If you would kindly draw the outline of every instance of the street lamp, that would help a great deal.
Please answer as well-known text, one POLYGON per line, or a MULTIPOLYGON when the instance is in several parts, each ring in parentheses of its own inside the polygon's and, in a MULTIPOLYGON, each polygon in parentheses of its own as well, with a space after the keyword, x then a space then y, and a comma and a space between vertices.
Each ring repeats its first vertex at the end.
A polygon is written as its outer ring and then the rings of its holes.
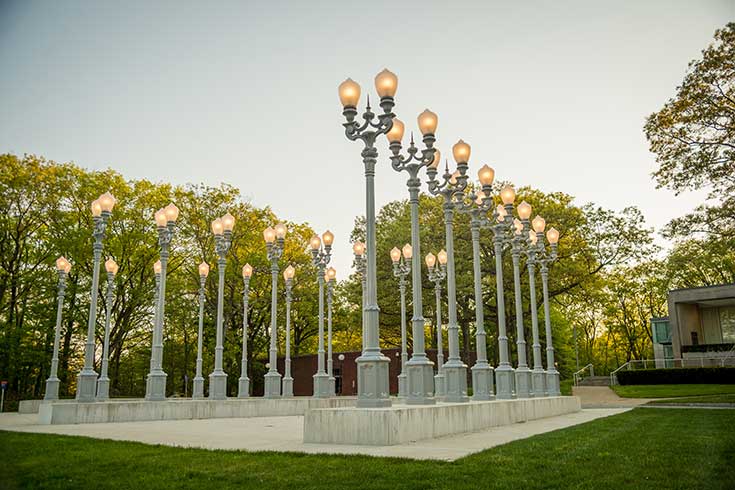
MULTIPOLYGON (((527 364, 527 352, 523 319, 523 307, 521 290, 520 267, 520 256, 524 249, 528 230, 526 226, 527 220, 525 222, 515 218, 513 222, 512 237, 509 239, 511 247, 511 253, 513 266, 515 311, 516 317, 516 330, 517 360, 518 364, 515 373, 515 392, 517 398, 526 398, 530 397, 533 388, 532 383, 532 373, 527 364)), ((521 209, 522 202, 519 206, 519 217, 525 215, 526 209, 521 209)))
POLYGON ((60 333, 66 284, 66 278, 71 268, 71 263, 63 256, 56 259, 56 268, 58 276, 57 310, 53 351, 50 374, 46 382, 46 388, 44 398, 46 400, 56 400, 60 397, 58 396, 60 382, 58 375, 60 333))
POLYGON ((456 309, 456 290, 455 275, 453 229, 454 210, 457 196, 461 196, 467 184, 467 176, 468 162, 470 155, 470 146, 461 139, 453 147, 453 155, 457 164, 457 169, 456 173, 450 173, 447 164, 441 183, 436 179, 439 160, 435 159, 433 163, 427 167, 428 183, 429 192, 433 195, 441 195, 444 199, 445 241, 448 258, 447 267, 448 323, 449 358, 443 367, 445 378, 445 401, 452 402, 465 402, 469 401, 467 394, 467 380, 466 375, 467 367, 462 361, 459 354, 459 330, 456 309))
POLYGON ((436 306, 437 360, 437 373, 434 377, 435 391, 435 397, 442 398, 446 395, 445 386, 445 378, 443 370, 444 359, 442 341, 443 341, 442 326, 441 301, 441 283, 446 277, 446 273, 447 253, 442 249, 438 254, 439 267, 436 265, 437 257, 430 253, 425 257, 428 270, 428 277, 430 281, 434 283, 436 306))
MULTIPOLYGON (((400 295, 401 335, 401 371, 398 377, 398 396, 402 398, 409 404, 409 399, 417 398, 421 398, 423 391, 417 391, 415 397, 408 394, 407 371, 407 363, 408 359, 407 348, 406 305, 405 299, 406 287, 406 278, 411 271, 413 265, 409 262, 413 256, 410 244, 406 244, 403 248, 407 254, 403 254, 396 246, 389 252, 392 260, 394 277, 398 277, 400 295)), ((425 383, 419 383, 417 387, 421 388, 425 387, 425 383)), ((430 366, 431 370, 431 375, 433 375, 433 367, 430 366)), ((415 328, 412 335, 416 335, 415 328)), ((414 351, 415 349, 415 338, 414 336, 414 351)), ((418 375, 422 375, 421 371, 419 371, 418 375)))
POLYGON ((557 251, 559 236, 559 232, 553 227, 546 232, 546 238, 550 245, 550 252, 547 253, 544 243, 544 238, 545 220, 538 215, 532 222, 533 231, 536 233, 537 241, 536 262, 540 264, 540 269, 543 286, 544 313, 547 359, 546 382, 547 396, 560 396, 559 372, 557 371, 554 356, 554 351, 551 325, 548 286, 548 265, 557 259, 557 251))
POLYGON ((380 103, 383 113, 376 116, 368 103, 362 117, 365 123, 356 122, 357 106, 360 96, 360 86, 349 78, 339 86, 339 95, 343 108, 345 135, 351 141, 361 140, 364 145, 362 153, 366 182, 366 242, 367 252, 366 283, 365 328, 366 338, 361 356, 356 360, 358 367, 358 394, 357 407, 387 407, 391 405, 389 393, 389 359, 381 353, 379 343, 379 308, 377 302, 376 231, 374 179, 378 153, 375 144, 376 138, 392 129, 394 116, 392 112, 398 81, 396 76, 388 70, 384 70, 375 77, 375 85, 380 98, 380 103))
POLYGON ((172 203, 157 211, 154 216, 159 237, 161 270, 159 291, 154 318, 154 329, 152 343, 151 368, 147 380, 146 401, 165 400, 166 384, 167 375, 162 368, 163 342, 163 328, 165 308, 165 300, 167 265, 170 246, 179 212, 179 209, 172 203))
POLYGON ((356 271, 360 278, 361 282, 362 304, 361 303, 362 313, 361 317, 362 323, 362 334, 361 338, 363 351, 365 349, 366 331, 365 311, 366 301, 366 260, 365 253, 366 251, 364 243, 358 241, 353 244, 354 259, 353 264, 356 270, 356 271))
POLYGON ((197 347, 196 370, 195 377, 193 381, 192 396, 193 399, 202 399, 204 396, 204 381, 202 369, 203 365, 203 359, 202 355, 203 347, 203 319, 205 295, 205 287, 206 279, 210 270, 210 266, 204 261, 198 265, 199 279, 199 309, 197 347))
MULTIPOLYGON (((420 169, 433 163, 440 156, 433 147, 438 120, 437 115, 426 108, 418 117, 418 122, 423 138, 424 148, 417 157, 419 151, 414 143, 412 134, 406 157, 401 154, 404 125, 398 118, 393 120, 393 128, 386 134, 392 154, 391 159, 393 169, 398 172, 405 171, 409 176, 407 183, 411 213, 411 247, 414 253, 405 259, 411 259, 412 281, 412 327, 413 347, 411 359, 407 362, 402 357, 402 370, 399 379, 399 396, 406 397, 407 404, 424 404, 435 403, 435 398, 433 362, 426 356, 424 332, 425 321, 423 316, 419 226, 419 193, 421 182, 418 175, 420 169), (404 387, 400 389, 402 378, 404 387)), ((403 353, 405 353, 405 311, 402 315, 402 329, 403 353)), ((405 310, 405 298, 402 306, 405 310)))
POLYGON ((338 354, 338 359, 340 362, 340 377, 341 381, 340 386, 340 390, 339 395, 343 395, 344 393, 344 374, 343 365, 345 357, 343 353, 338 354))
POLYGON ((286 315, 286 336, 285 359, 284 365, 285 369, 282 384, 282 397, 293 397, 293 379, 291 375, 290 337, 290 333, 292 293, 292 289, 293 279, 295 275, 295 268, 290 264, 283 272, 285 283, 286 315))
POLYGON ((87 335, 84 366, 77 379, 77 386, 76 399, 80 402, 95 402, 97 374, 94 370, 95 342, 95 334, 99 279, 99 272, 101 256, 106 227, 111 215, 112 210, 116 202, 111 193, 106 192, 91 204, 91 208, 94 224, 93 236, 95 241, 93 247, 93 273, 87 335))
POLYGON ((321 240, 316 234, 311 238, 310 245, 312 256, 312 261, 317 269, 317 277, 319 288, 319 297, 318 302, 319 306, 318 327, 319 332, 318 351, 318 367, 317 372, 313 376, 313 396, 316 398, 326 398, 330 396, 329 375, 325 372, 324 347, 324 292, 325 270, 331 258, 331 252, 334 236, 329 230, 323 234, 321 240))
POLYGON ((242 267, 243 287, 243 334, 242 345, 241 368, 241 375, 238 381, 238 398, 249 398, 249 378, 247 374, 248 336, 248 316, 249 294, 249 284, 253 271, 252 267, 248 262, 242 267))
POLYGON ((97 381, 97 401, 105 401, 109 399, 109 390, 110 380, 108 375, 109 353, 110 324, 114 285, 114 278, 118 271, 118 265, 113 259, 109 258, 104 264, 107 274, 106 310, 103 349, 103 355, 101 365, 101 374, 97 381))
POLYGON ((232 231, 236 220, 229 212, 225 215, 212 221, 211 228, 215 238, 215 249, 218 256, 218 290, 217 305, 215 357, 214 370, 209 376, 209 398, 213 400, 223 400, 227 398, 227 375, 223 369, 223 316, 224 288, 226 264, 226 256, 232 244, 232 231))
POLYGON ((287 232, 286 226, 279 222, 274 228, 269 227, 264 230, 263 234, 266 244, 268 258, 271 264, 272 287, 271 302, 271 323, 270 327, 269 370, 265 375, 264 392, 264 398, 277 398, 281 396, 281 376, 277 369, 277 298, 278 276, 279 270, 278 261, 282 255, 284 246, 284 239, 287 232))
POLYGON ((336 269, 331 267, 326 270, 327 292, 327 304, 328 308, 327 321, 327 372, 329 379, 330 396, 335 396, 335 379, 333 375, 333 360, 332 351, 333 347, 332 336, 332 317, 333 291, 336 280, 336 269))

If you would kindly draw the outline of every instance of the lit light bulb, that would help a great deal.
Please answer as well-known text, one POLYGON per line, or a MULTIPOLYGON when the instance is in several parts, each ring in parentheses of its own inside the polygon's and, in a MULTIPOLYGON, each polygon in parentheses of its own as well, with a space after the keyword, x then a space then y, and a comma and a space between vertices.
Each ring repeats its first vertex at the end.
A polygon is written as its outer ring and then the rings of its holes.
POLYGON ((105 262, 105 268, 107 272, 113 274, 113 275, 117 274, 119 268, 117 263, 111 258, 108 258, 105 262))
POLYGON ((521 219, 525 220, 529 219, 532 212, 532 206, 529 204, 524 200, 518 205, 517 210, 518 214, 521 219))
POLYGON ((433 160, 430 165, 429 163, 429 168, 436 169, 437 169, 441 159, 441 152, 437 149, 435 147, 434 151, 433 160))
POLYGON ((485 164, 478 171, 478 176, 480 183, 484 186, 488 186, 492 184, 494 179, 495 173, 494 169, 485 164))
POLYGON ((390 255, 393 262, 397 264, 400 259, 401 255, 401 251, 396 247, 393 247, 390 252, 390 255))
POLYGON ((407 243, 403 246, 402 251, 403 256, 406 260, 410 260, 412 257, 412 249, 411 245, 407 243))
POLYGON ((540 216, 537 215, 532 221, 532 226, 534 231, 538 233, 542 233, 544 231, 545 227, 546 224, 545 219, 540 216))
POLYGON ((165 211, 163 208, 162 208, 155 212, 154 217, 157 226, 163 228, 161 227, 166 227, 168 222, 165 211))
POLYGON ((177 219, 179 214, 179 209, 172 203, 171 203, 165 207, 164 210, 166 217, 169 222, 176 222, 177 219))
POLYGON ((448 259, 447 253, 446 251, 442 249, 437 255, 438 260, 441 265, 445 265, 447 263, 448 259))
POLYGON ((515 191, 511 185, 507 185, 502 188, 500 194, 501 199, 504 205, 513 204, 516 195, 515 191))
POLYGON ((420 131, 424 135, 431 134, 435 134, 438 123, 438 116, 427 108, 418 116, 418 123, 420 131))
POLYGON ((275 230, 271 227, 269 226, 263 231, 263 235, 266 242, 267 243, 272 243, 274 242, 276 238, 276 234, 275 230))
POLYGON ((202 277, 207 277, 209 273, 210 267, 207 263, 203 261, 203 262, 199 264, 198 268, 199 274, 202 277))
POLYGON ((153 264, 154 272, 156 274, 160 274, 162 271, 162 265, 160 259, 153 264))
POLYGON ((105 193, 101 195, 98 200, 100 204, 102 212, 103 211, 111 212, 116 202, 116 200, 113 195, 109 192, 105 192, 105 193))
POLYGON ((353 244, 353 251, 356 256, 362 256, 365 252, 365 246, 362 242, 358 241, 353 244))
POLYGON ((434 267, 437 259, 435 255, 431 253, 430 253, 425 256, 425 261, 428 268, 430 269, 434 267))
POLYGON ((281 239, 285 238, 285 237, 287 233, 287 228, 284 224, 279 222, 274 228, 276 235, 277 238, 281 239))
POLYGON ((461 139, 452 147, 454 159, 458 163, 467 163, 469 160, 471 152, 471 146, 461 139))
POLYGON ((295 268, 291 265, 289 265, 283 272, 283 276, 286 281, 290 280, 294 278, 295 274, 295 268))
POLYGON ((252 276, 253 272, 253 267, 248 263, 247 263, 243 266, 242 271, 242 276, 245 278, 249 278, 252 276))
POLYGON ((405 128, 404 123, 397 118, 394 118, 392 127, 386 134, 387 139, 391 143, 400 143, 403 139, 405 128))
POLYGON ((93 217, 97 217, 101 216, 102 209, 98 198, 91 203, 91 210, 93 217))
POLYGON ((317 250, 320 248, 321 244, 321 240, 318 235, 314 235, 310 240, 310 246, 312 250, 317 250))
POLYGON ((375 78, 375 86, 379 96, 381 97, 394 97, 397 90, 398 82, 397 76, 387 69, 383 69, 375 78))
POLYGON ((235 222, 235 218, 228 212, 221 218, 224 231, 232 231, 234 227, 235 222))
POLYGON ((548 240, 550 244, 557 244, 559 239, 559 232, 553 227, 552 227, 547 231, 546 235, 547 239, 548 240))
POLYGON ((224 229, 223 224, 221 218, 217 218, 211 222, 211 229, 214 235, 222 235, 224 229))
POLYGON ((328 230, 322 234, 322 240, 325 246, 330 246, 332 245, 334 240, 334 236, 332 232, 328 230))
POLYGON ((360 86, 356 82, 349 78, 340 84, 338 89, 340 101, 344 107, 356 107, 361 94, 360 86))

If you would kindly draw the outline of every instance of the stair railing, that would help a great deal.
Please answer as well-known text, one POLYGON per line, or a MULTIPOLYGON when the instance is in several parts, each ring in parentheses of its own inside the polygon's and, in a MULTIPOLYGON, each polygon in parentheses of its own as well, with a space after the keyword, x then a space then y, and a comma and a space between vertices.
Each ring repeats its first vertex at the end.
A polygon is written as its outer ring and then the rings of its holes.
POLYGON ((594 376, 594 368, 592 363, 589 363, 573 374, 573 380, 574 386, 578 386, 580 381, 584 378, 584 372, 589 369, 590 376, 594 376))

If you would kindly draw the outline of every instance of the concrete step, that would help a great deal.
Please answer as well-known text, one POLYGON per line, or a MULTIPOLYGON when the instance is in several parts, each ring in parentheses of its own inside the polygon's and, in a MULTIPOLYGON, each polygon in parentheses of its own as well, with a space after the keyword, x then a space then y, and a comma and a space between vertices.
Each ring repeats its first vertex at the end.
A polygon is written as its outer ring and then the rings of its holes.
POLYGON ((591 376, 581 380, 579 383, 580 386, 610 386, 610 376, 591 376))

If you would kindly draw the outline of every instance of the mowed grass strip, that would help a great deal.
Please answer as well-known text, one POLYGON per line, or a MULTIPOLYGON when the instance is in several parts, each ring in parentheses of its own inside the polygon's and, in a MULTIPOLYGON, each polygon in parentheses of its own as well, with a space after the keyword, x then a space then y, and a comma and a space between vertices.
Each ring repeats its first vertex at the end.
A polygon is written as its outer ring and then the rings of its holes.
POLYGON ((619 396, 627 398, 660 398, 711 395, 728 394, 735 394, 735 384, 663 384, 659 385, 616 385, 611 387, 619 396))
POLYGON ((547 488, 582 489, 657 488, 708 489, 731 488, 735 477, 735 410, 667 409, 638 409, 626 413, 503 445, 453 462, 421 461, 360 456, 312 455, 289 453, 255 453, 178 448, 65 436, 0 431, 0 455, 3 465, 0 475, 0 488, 124 488, 138 490, 154 488, 238 489, 474 489, 497 488, 522 489, 547 488))

